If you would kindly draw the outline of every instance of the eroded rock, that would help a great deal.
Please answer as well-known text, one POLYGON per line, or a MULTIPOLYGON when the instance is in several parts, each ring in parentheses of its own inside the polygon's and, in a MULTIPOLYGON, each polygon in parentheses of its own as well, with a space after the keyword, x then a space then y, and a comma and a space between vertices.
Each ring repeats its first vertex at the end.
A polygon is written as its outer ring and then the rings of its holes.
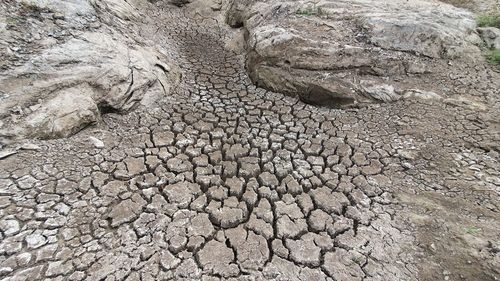
MULTIPOLYGON (((400 99, 401 94, 413 84, 419 84, 422 78, 414 75, 431 75, 446 70, 448 61, 460 58, 471 63, 476 59, 481 59, 479 48, 480 39, 475 32, 475 22, 471 13, 443 3, 436 4, 421 0, 408 3, 402 0, 382 4, 378 1, 363 0, 322 1, 315 3, 296 1, 274 3, 269 1, 233 0, 226 15, 226 21, 233 27, 244 26, 248 33, 246 39, 248 52, 247 69, 254 83, 268 89, 297 96, 306 103, 336 107, 340 107, 362 102, 390 102, 400 99)), ((419 85, 424 91, 433 89, 424 82, 419 85)))
POLYGON ((0 116, 11 120, 0 125, 2 138, 9 139, 27 137, 52 138, 66 137, 75 133, 83 128, 100 120, 100 113, 127 111, 133 108, 145 95, 148 90, 155 88, 166 95, 177 79, 175 66, 166 55, 166 51, 158 46, 145 44, 140 45, 126 34, 131 32, 125 27, 113 27, 123 31, 118 33, 108 28, 95 26, 98 12, 111 13, 111 17, 128 20, 139 19, 137 8, 122 0, 90 0, 54 2, 31 0, 15 0, 10 8, 10 19, 0 19, 0 21, 18 21, 16 13, 23 14, 30 13, 32 25, 19 21, 18 26, 26 25, 25 31, 38 39, 26 41, 17 29, 9 28, 0 33, 0 44, 4 61, 2 65, 0 83, 2 90, 2 102, 0 106, 0 116), (11 46, 17 51, 7 50, 7 42, 14 41, 22 47, 11 46), (16 115, 11 115, 11 109, 17 105, 20 109, 16 115), (54 25, 52 21, 61 22, 60 26, 54 25), (47 15, 54 15, 50 19, 44 20, 47 15))

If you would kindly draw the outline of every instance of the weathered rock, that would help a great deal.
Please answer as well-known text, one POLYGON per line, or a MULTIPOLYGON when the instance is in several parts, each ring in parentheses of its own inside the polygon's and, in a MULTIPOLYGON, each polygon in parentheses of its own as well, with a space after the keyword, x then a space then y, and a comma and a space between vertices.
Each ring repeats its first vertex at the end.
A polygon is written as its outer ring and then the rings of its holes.
POLYGON ((123 27, 121 32, 115 32, 109 29, 82 31, 94 26, 99 11, 111 17, 128 20, 140 18, 136 8, 124 0, 41 1, 37 0, 14 0, 22 4, 12 7, 13 19, 0 19, 1 23, 15 19, 15 13, 31 13, 31 25, 21 23, 17 25, 27 25, 24 31, 39 39, 27 42, 23 35, 15 29, 4 29, 0 34, 0 54, 3 61, 0 70, 0 86, 1 90, 0 117, 10 121, 0 124, 0 136, 8 139, 24 137, 56 138, 69 136, 87 126, 100 120, 100 112, 119 111, 127 111, 133 108, 146 94, 152 88, 166 94, 177 79, 173 65, 162 48, 145 44, 139 45, 126 34, 131 31, 123 27), (61 22, 61 27, 55 27, 47 21, 43 21, 41 12, 52 14, 54 19, 61 22), (11 115, 11 110, 18 105, 19 109, 17 115, 11 115), (21 47, 15 47, 10 42, 14 42, 21 47), (12 51, 9 47, 22 51, 12 51))
POLYGON ((483 27, 477 29, 483 40, 486 44, 487 47, 491 49, 500 49, 500 29, 495 27, 483 27))
POLYGON ((374 99, 379 101, 386 102, 395 101, 399 99, 399 95, 396 94, 393 86, 385 84, 378 84, 374 83, 371 81, 362 80, 360 83, 361 88, 365 94, 374 99))
POLYGON ((110 11, 113 14, 119 18, 125 20, 139 20, 141 16, 140 11, 133 5, 134 1, 120 0, 88 0, 92 5, 100 10, 110 11))
POLYGON ((90 142, 95 146, 93 147, 95 147, 99 149, 101 149, 105 147, 105 145, 103 141, 97 138, 90 136, 89 137, 90 142))
POLYGON ((51 1, 37 0, 18 0, 18 2, 33 9, 47 10, 55 12, 58 16, 55 18, 74 19, 81 19, 81 17, 91 16, 95 14, 95 10, 94 10, 90 1, 82 0, 51 1))
POLYGON ((33 143, 25 143, 17 147, 20 149, 23 150, 28 150, 37 151, 41 150, 41 147, 33 143))
POLYGON ((44 104, 35 112, 29 116, 26 121, 27 125, 25 134, 31 137, 50 138, 67 137, 77 132, 87 126, 98 121, 100 117, 99 109, 94 101, 91 97, 91 92, 87 89, 70 88, 64 90, 55 97, 44 104))
MULTIPOLYGON (((303 1, 289 1, 279 2, 252 0, 233 0, 226 15, 226 21, 233 27, 244 26, 248 34, 246 38, 248 53, 247 68, 253 82, 268 89, 295 95, 307 103, 338 107, 360 102, 380 101, 385 102, 398 100, 401 94, 422 78, 412 74, 426 75, 446 69, 448 61, 460 57, 464 60, 471 58, 480 59, 479 38, 475 32, 475 22, 471 13, 443 3, 437 4, 422 0, 409 2, 402 0, 383 3, 373 0, 351 0, 333 1, 327 0, 314 3, 303 1)), ((427 89, 431 85, 419 85, 427 89)))

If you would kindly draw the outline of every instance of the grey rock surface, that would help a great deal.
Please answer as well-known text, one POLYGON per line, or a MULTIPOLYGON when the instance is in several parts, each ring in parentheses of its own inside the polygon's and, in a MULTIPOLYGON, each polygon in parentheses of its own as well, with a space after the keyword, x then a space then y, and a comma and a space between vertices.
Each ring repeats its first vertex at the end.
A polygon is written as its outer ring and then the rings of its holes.
MULTIPOLYGON (((279 1, 235 0, 231 2, 226 14, 226 22, 235 27, 243 26, 246 31, 247 59, 246 64, 249 75, 254 83, 268 89, 293 95, 308 103, 333 107, 344 107, 367 102, 389 102, 404 98, 404 92, 412 88, 439 93, 447 89, 428 84, 427 80, 440 75, 448 68, 450 60, 455 64, 472 64, 478 60, 484 62, 479 47, 481 40, 475 30, 475 21, 472 13, 441 2, 426 0, 410 1, 402 0, 383 2, 373 0, 309 1, 279 1)), ((443 77, 444 85, 452 82, 449 77, 443 77)))
POLYGON ((175 67, 168 57, 165 49, 153 44, 147 45, 126 26, 118 26, 120 21, 129 20, 136 20, 140 18, 137 8, 122 0, 100 0, 48 1, 20 0, 2 4, 2 14, 8 17, 0 19, 6 26, 0 34, 1 55, 4 59, 1 68, 2 75, 0 79, 1 95, 0 116, 9 120, 0 128, 5 142, 10 138, 28 137, 49 138, 66 137, 75 133, 87 126, 100 121, 100 113, 111 111, 124 112, 130 110, 142 100, 148 90, 155 88, 167 95, 177 79, 175 67), (97 13, 103 13, 118 23, 101 22, 97 13), (19 112, 13 112, 12 108, 20 108, 19 112))
POLYGON ((481 37, 486 44, 487 47, 491 49, 500 49, 500 29, 495 27, 481 27, 483 28, 478 28, 478 31, 481 37))

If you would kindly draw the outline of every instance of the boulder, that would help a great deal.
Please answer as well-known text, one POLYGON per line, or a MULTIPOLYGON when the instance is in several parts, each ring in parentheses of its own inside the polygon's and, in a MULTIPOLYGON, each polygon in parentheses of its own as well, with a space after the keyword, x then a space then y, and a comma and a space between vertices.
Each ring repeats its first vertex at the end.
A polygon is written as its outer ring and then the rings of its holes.
POLYGON ((401 0, 387 1, 363 0, 325 0, 314 3, 307 1, 284 1, 232 0, 226 14, 226 22, 233 27, 243 26, 246 32, 247 70, 254 83, 267 89, 293 95, 308 103, 338 107, 342 107, 365 102, 386 102, 398 100, 409 89, 414 89, 422 76, 428 76, 447 68, 449 60, 470 60, 482 59, 479 46, 481 40, 475 31, 475 21, 471 13, 444 3, 423 0, 411 1, 401 0))
POLYGON ((129 21, 140 17, 136 8, 132 6, 133 1, 126 2, 122 0, 77 0, 55 1, 27 0, 9 0, 12 5, 0 7, 0 22, 5 23, 5 29, 0 30, 0 56, 3 60, 0 64, 0 118, 6 120, 0 127, 0 142, 7 143, 11 140, 25 137, 42 138, 56 138, 69 136, 92 123, 99 122, 101 113, 112 112, 125 112, 131 110, 147 96, 147 103, 151 104, 152 93, 168 94, 171 86, 178 81, 178 71, 163 48, 144 41, 139 44, 132 31, 120 25, 118 21, 129 21), (112 28, 97 18, 98 13, 117 20, 112 28))

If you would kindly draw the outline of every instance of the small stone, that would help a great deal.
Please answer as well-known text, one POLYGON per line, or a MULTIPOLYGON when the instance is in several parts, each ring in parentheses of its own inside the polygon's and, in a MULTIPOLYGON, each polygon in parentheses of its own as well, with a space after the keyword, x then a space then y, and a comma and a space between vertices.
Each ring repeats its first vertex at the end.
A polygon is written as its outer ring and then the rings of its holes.
POLYGON ((41 149, 41 147, 35 144, 29 143, 25 143, 20 146, 20 149, 25 150, 32 150, 37 151, 41 149))
POLYGON ((417 90, 411 90, 406 92, 405 92, 403 96, 406 99, 414 99, 435 100, 439 100, 443 99, 441 96, 433 92, 417 90))
POLYGON ((95 147, 99 149, 101 149, 105 147, 105 146, 104 142, 94 137, 90 136, 89 137, 90 142, 95 146, 93 147, 95 147))
POLYGON ((387 102, 396 101, 400 99, 401 98, 396 92, 393 86, 392 85, 384 84, 377 84, 371 81, 367 81, 363 80, 362 82, 361 80, 361 87, 365 93, 367 95, 376 100, 387 102))
POLYGON ((52 17, 54 18, 52 19, 63 20, 65 19, 65 15, 63 13, 57 12, 55 13, 54 13, 52 17))

